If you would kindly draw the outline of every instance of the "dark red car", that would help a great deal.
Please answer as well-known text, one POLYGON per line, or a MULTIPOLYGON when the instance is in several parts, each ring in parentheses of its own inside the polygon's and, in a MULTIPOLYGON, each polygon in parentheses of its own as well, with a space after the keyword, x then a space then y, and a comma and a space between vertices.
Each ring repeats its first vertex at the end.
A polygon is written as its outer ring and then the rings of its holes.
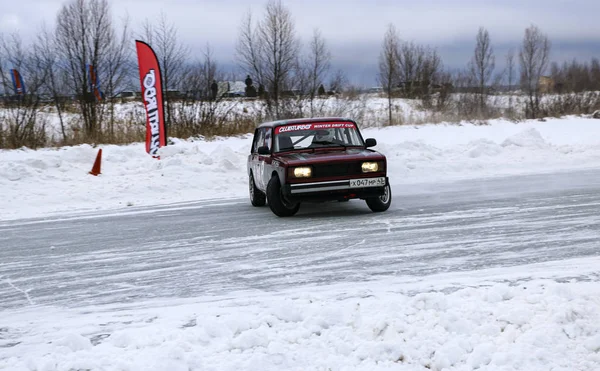
POLYGON ((267 201, 273 213, 279 216, 291 216, 297 212, 301 202, 344 201, 351 199, 363 199, 372 211, 379 212, 387 210, 390 206, 392 197, 387 172, 386 156, 368 148, 376 145, 376 140, 371 138, 364 140, 355 121, 343 118, 312 118, 304 119, 285 120, 263 123, 256 129, 248 162, 249 186, 251 203, 255 206, 264 206, 267 201))

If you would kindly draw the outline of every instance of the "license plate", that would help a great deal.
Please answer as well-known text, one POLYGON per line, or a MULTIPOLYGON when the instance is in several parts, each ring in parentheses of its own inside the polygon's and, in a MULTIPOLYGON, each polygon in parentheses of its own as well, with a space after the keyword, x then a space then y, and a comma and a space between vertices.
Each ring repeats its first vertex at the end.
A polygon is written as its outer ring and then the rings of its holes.
POLYGON ((374 178, 354 179, 350 180, 350 187, 352 188, 367 187, 376 187, 385 186, 386 184, 385 177, 377 177, 379 178, 374 178))

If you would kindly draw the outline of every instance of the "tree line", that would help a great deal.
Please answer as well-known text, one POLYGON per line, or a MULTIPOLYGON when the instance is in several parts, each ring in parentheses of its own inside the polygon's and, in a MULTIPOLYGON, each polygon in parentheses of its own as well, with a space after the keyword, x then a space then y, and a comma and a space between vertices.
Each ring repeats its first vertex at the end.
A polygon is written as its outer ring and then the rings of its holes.
MULTIPOLYGON (((392 98, 397 96, 422 98, 431 108, 431 98, 437 97, 436 109, 444 108, 448 102, 449 92, 468 93, 459 95, 459 99, 454 108, 466 116, 488 117, 492 108, 488 99, 506 79, 510 88, 515 82, 515 53, 511 49, 506 56, 506 71, 495 72, 496 59, 489 32, 481 26, 476 34, 474 50, 471 58, 464 69, 452 72, 445 70, 442 62, 437 52, 429 47, 416 45, 412 42, 402 41, 394 25, 389 25, 383 41, 379 58, 379 71, 378 78, 388 97, 388 124, 395 124, 392 112, 392 98)), ((539 113, 540 93, 538 81, 545 72, 549 62, 550 44, 548 37, 533 25, 526 30, 518 55, 520 70, 520 87, 528 98, 526 103, 529 117, 535 118, 539 113)))
MULTIPOLYGON (((291 11, 279 0, 268 0, 261 14, 257 16, 249 12, 241 19, 234 55, 240 72, 224 71, 216 61, 208 42, 200 58, 190 60, 190 47, 180 42, 177 28, 163 13, 157 19, 148 19, 134 31, 128 19, 114 20, 107 0, 71 0, 59 10, 54 28, 42 27, 33 42, 25 44, 18 34, 0 35, 0 78, 5 94, 11 90, 9 68, 18 69, 26 80, 27 94, 3 96, 3 108, 0 112, 0 148, 39 147, 50 142, 68 144, 78 142, 124 142, 143 137, 144 121, 132 119, 136 111, 127 119, 118 111, 119 93, 139 85, 133 39, 139 38, 149 43, 158 55, 165 91, 165 117, 171 136, 198 135, 232 122, 246 125, 239 130, 251 129, 260 120, 322 115, 324 111, 324 99, 316 99, 328 92, 340 92, 349 86, 344 71, 332 70, 330 46, 318 28, 307 41, 300 40, 291 11), (247 92, 259 97, 265 105, 260 117, 246 118, 236 109, 236 105, 216 93, 216 81, 236 80, 238 73, 246 77, 247 92), (46 129, 50 122, 46 109, 53 106, 54 119, 58 121, 60 138, 48 138, 46 129), (90 83, 90 65, 96 68, 103 94, 99 99, 90 83)), ((520 46, 504 55, 505 67, 501 72, 496 70, 496 57, 489 32, 482 26, 476 34, 473 55, 463 69, 447 69, 436 48, 401 39, 398 31, 391 23, 384 34, 378 61, 377 79, 387 98, 388 125, 399 124, 394 116, 395 98, 415 99, 425 109, 440 112, 451 112, 459 118, 487 118, 496 115, 516 115, 516 103, 510 93, 508 107, 500 112, 493 99, 503 90, 520 90, 525 117, 536 118, 549 113, 589 110, 598 105, 597 96, 586 96, 587 100, 564 98, 558 107, 545 105, 541 95, 548 92, 560 94, 600 91, 600 65, 595 58, 589 63, 574 61, 560 65, 550 62, 551 42, 535 24, 526 29, 520 46)))
POLYGON ((525 29, 521 43, 518 47, 509 49, 504 58, 504 69, 496 70, 496 58, 489 31, 483 27, 479 28, 475 37, 473 53, 464 68, 451 70, 445 68, 441 59, 435 49, 402 40, 394 25, 390 23, 384 36, 379 57, 378 79, 388 100, 388 125, 397 124, 393 111, 394 97, 421 98, 424 108, 451 111, 460 119, 486 119, 491 117, 506 116, 513 118, 519 116, 514 97, 519 96, 524 118, 537 118, 547 115, 559 115, 573 113, 589 113, 600 108, 600 64, 598 58, 592 58, 590 63, 575 60, 561 64, 550 61, 551 43, 547 35, 534 24, 525 29), (508 97, 508 105, 504 107, 496 101, 500 93, 508 97), (550 98, 543 100, 541 96, 551 94, 550 98))

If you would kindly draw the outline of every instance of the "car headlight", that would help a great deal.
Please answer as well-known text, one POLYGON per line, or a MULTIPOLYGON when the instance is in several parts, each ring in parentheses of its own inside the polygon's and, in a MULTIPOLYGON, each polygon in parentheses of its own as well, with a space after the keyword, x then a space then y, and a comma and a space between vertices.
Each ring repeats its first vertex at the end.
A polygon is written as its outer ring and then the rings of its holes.
POLYGON ((312 171, 311 167, 297 167, 293 169, 293 173, 294 177, 299 178, 307 178, 312 176, 312 171))
POLYGON ((363 162, 362 165, 362 172, 364 173, 373 172, 377 172, 379 169, 378 163, 376 162, 363 162))

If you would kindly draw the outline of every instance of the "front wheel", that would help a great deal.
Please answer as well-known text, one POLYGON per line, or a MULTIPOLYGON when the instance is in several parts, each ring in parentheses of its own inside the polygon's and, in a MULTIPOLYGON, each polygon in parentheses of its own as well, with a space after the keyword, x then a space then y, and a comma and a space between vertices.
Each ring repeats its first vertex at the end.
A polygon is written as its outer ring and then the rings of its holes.
POLYGON ((267 186, 267 192, 266 192, 268 203, 270 208, 274 214, 280 217, 292 216, 292 215, 296 214, 300 207, 300 203, 290 203, 285 200, 281 192, 281 184, 278 176, 273 176, 270 180, 267 186))
POLYGON ((384 189, 384 194, 380 196, 366 199, 366 202, 369 208, 374 212, 381 212, 385 211, 390 207, 392 198, 391 188, 388 183, 384 189))

